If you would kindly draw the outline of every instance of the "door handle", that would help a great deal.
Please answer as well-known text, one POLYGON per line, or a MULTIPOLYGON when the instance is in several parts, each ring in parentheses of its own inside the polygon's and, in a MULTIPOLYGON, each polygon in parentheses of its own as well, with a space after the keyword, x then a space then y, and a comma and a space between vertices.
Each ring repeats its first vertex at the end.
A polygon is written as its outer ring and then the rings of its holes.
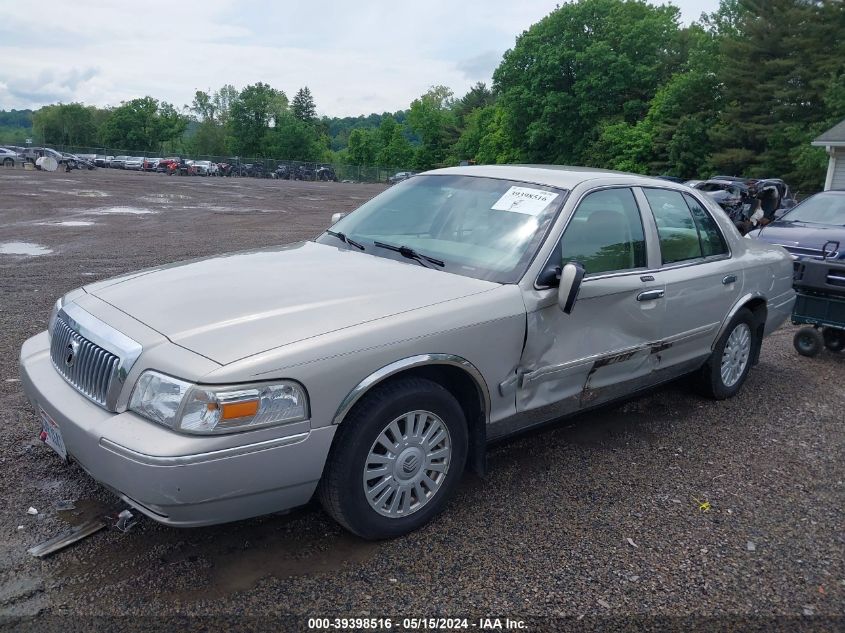
POLYGON ((727 285, 734 283, 737 281, 737 276, 734 274, 730 274, 726 276, 722 279, 722 284, 727 285))
POLYGON ((641 292, 637 296, 637 301, 647 301, 659 299, 663 297, 665 293, 665 289, 655 289, 641 292))

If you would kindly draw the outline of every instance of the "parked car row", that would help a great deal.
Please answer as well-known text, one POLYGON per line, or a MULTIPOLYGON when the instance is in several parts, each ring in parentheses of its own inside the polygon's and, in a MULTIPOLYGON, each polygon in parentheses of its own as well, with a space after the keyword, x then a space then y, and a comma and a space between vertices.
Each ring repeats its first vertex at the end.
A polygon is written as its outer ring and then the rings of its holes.
POLYGON ((35 165, 39 158, 46 157, 53 158, 58 165, 62 166, 68 171, 75 169, 95 169, 96 165, 90 155, 82 154, 63 153, 47 147, 29 147, 8 146, 0 148, 0 163, 5 167, 17 166, 27 162, 35 165))

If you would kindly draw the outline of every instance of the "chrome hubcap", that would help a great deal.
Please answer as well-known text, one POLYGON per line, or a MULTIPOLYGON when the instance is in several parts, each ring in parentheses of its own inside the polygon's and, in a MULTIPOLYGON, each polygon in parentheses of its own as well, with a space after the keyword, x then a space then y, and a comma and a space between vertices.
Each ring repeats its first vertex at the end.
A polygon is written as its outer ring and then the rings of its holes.
POLYGON ((364 466, 363 483, 365 495, 371 507, 381 515, 392 518, 398 518, 412 514, 426 505, 435 495, 445 480, 451 459, 452 448, 450 435, 447 427, 440 417, 429 411, 417 410, 405 414, 391 421, 381 432, 371 447, 364 466))
POLYGON ((731 332, 724 349, 721 364, 721 376, 723 383, 726 387, 731 387, 736 384, 742 375, 748 363, 751 347, 751 329, 746 323, 740 323, 731 332))

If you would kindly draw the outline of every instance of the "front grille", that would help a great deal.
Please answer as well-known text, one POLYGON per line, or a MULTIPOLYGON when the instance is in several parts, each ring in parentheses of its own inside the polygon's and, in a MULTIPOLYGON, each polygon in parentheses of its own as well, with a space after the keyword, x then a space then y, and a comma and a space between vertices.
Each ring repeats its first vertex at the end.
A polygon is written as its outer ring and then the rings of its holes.
POLYGON ((782 245, 789 253, 801 257, 816 259, 837 259, 839 254, 838 252, 823 252, 822 249, 817 249, 787 245, 782 245))
POLYGON ((110 384, 120 362, 119 357, 93 343, 70 328, 60 316, 56 320, 52 334, 51 351, 52 362, 59 373, 74 387, 84 395, 105 408, 110 384))

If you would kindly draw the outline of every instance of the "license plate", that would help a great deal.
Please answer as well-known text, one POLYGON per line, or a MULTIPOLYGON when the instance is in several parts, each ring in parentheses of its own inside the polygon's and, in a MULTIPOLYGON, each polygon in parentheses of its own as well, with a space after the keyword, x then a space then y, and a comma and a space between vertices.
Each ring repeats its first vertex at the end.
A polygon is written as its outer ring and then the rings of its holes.
POLYGON ((54 450, 63 460, 67 461, 67 451, 58 425, 43 409, 39 407, 39 411, 42 424, 42 430, 46 435, 44 442, 54 450))

